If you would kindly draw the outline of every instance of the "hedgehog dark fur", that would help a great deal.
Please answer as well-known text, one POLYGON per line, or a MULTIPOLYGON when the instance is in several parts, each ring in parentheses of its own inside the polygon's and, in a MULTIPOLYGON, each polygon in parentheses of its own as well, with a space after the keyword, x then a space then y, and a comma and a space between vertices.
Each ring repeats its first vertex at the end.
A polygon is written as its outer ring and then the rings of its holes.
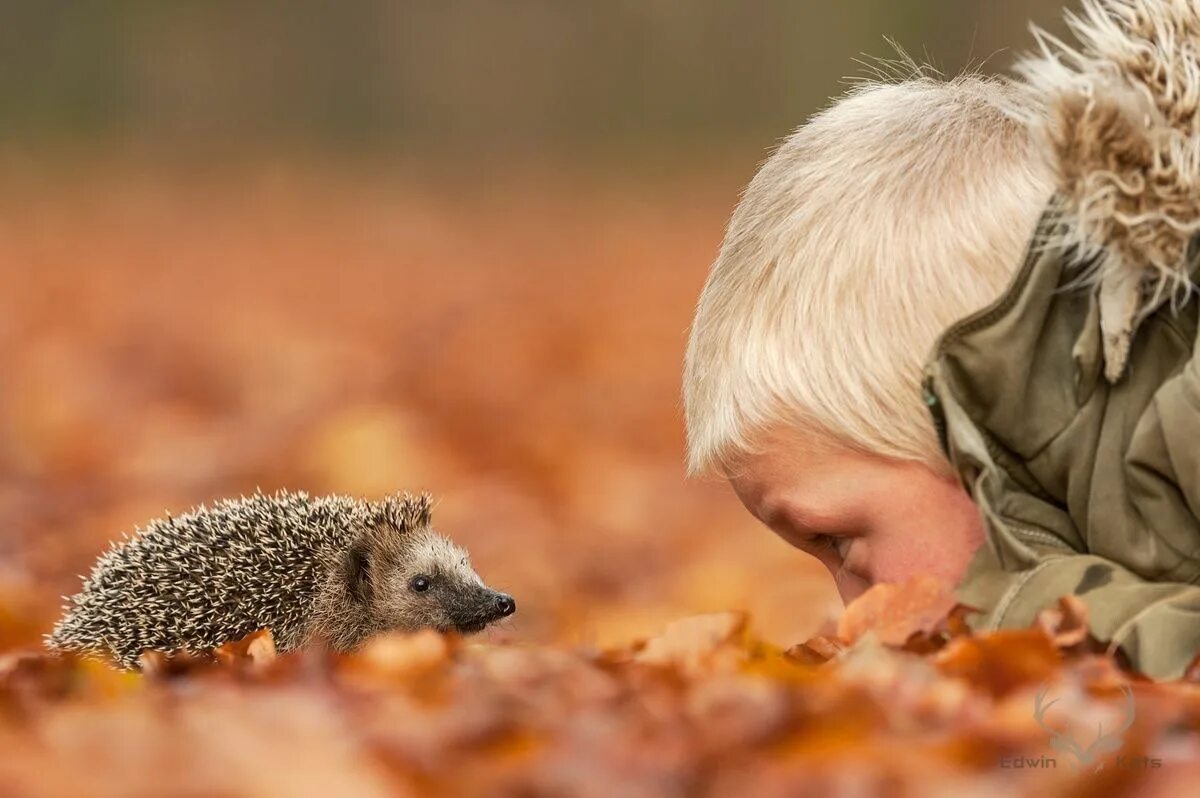
POLYGON ((395 496, 376 503, 342 496, 317 497, 283 491, 218 502, 180 515, 156 520, 104 553, 46 642, 52 649, 105 654, 125 668, 136 668, 140 655, 147 650, 202 652, 266 627, 272 631, 278 649, 285 652, 317 640, 339 651, 351 650, 371 634, 390 629, 416 630, 423 627, 471 633, 516 610, 512 599, 485 586, 469 565, 466 553, 430 528, 430 497, 395 496))

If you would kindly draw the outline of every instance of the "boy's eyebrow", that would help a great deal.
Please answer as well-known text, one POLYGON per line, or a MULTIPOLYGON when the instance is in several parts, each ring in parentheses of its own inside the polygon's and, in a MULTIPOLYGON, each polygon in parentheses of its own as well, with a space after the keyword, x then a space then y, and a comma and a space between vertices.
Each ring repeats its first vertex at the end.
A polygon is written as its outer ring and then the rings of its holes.
POLYGON ((773 530, 777 529, 779 519, 781 514, 779 508, 776 504, 767 501, 763 501, 757 506, 755 514, 761 523, 773 530))
POLYGON ((788 526, 798 531, 825 534, 844 534, 839 530, 845 527, 850 514, 825 507, 808 506, 785 498, 768 497, 760 510, 762 521, 769 527, 775 530, 780 522, 786 522, 788 526))
POLYGON ((776 491, 762 495, 758 500, 755 514, 763 524, 775 530, 780 521, 787 520, 791 503, 787 498, 776 491))

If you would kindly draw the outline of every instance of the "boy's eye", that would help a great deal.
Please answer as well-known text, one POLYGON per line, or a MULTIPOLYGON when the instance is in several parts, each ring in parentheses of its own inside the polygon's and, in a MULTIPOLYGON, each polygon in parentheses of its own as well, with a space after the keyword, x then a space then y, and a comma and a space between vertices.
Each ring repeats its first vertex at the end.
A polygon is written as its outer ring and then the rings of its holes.
POLYGON ((828 551, 834 553, 841 559, 845 560, 852 539, 848 537, 839 535, 818 534, 809 538, 808 543, 809 550, 815 553, 828 551))
POLYGON ((416 592, 424 592, 428 590, 431 585, 431 579, 428 577, 423 575, 419 575, 410 580, 410 588, 416 592))
POLYGON ((836 547, 832 536, 823 534, 812 535, 808 540, 809 548, 815 551, 821 551, 832 550, 836 547))

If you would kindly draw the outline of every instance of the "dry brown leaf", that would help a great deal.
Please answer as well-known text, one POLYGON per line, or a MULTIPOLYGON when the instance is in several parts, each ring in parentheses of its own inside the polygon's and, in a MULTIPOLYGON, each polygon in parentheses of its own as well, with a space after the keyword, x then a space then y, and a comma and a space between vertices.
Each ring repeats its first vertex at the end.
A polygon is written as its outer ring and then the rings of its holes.
POLYGON ((278 658, 272 632, 268 629, 260 629, 238 640, 226 643, 214 649, 213 654, 218 662, 226 666, 247 666, 254 670, 262 670, 274 662, 278 658))
POLYGON ((75 683, 74 677, 79 661, 73 656, 62 656, 31 652, 14 652, 0 655, 0 697, 21 703, 34 699, 55 699, 69 696, 75 683))
POLYGON ((640 651, 635 654, 634 660, 644 664, 675 667, 686 673, 697 673, 718 666, 729 666, 740 660, 744 653, 738 646, 742 633, 746 630, 747 619, 743 613, 727 612, 685 618, 668 625, 661 634, 648 640, 640 651))
POLYGON ((940 650, 952 639, 969 635, 971 631, 967 618, 979 612, 976 608, 961 604, 956 604, 945 617, 934 626, 932 630, 914 632, 904 644, 904 650, 915 654, 928 655, 940 650))
POLYGON ((845 648, 845 644, 838 639, 833 637, 819 635, 786 650, 785 656, 794 661, 807 665, 817 665, 822 664, 838 656, 845 648))
POLYGON ((952 589, 940 580, 932 577, 919 577, 902 583, 875 585, 847 606, 838 624, 838 637, 846 643, 853 643, 868 631, 874 632, 883 644, 901 647, 914 634, 931 632, 945 620, 957 603, 952 589))
POLYGON ((379 676, 400 677, 429 672, 447 663, 456 649, 456 639, 432 630, 423 630, 415 633, 391 633, 378 636, 369 641, 353 660, 364 672, 379 676))
POLYGON ((766 742, 783 730, 789 719, 789 704, 786 690, 783 685, 761 678, 754 678, 741 674, 719 674, 704 679, 692 687, 685 700, 685 710, 692 721, 698 725, 709 744, 723 750, 736 746, 749 746, 766 742))
POLYGON ((1002 696, 1021 686, 1043 682, 1052 676, 1062 664, 1062 657, 1052 639, 1039 629, 1003 630, 982 636, 960 637, 954 639, 933 656, 933 660, 943 673, 949 676, 966 679, 994 696, 1002 696))
MULTIPOLYGON (((0 652, 36 645, 103 545, 136 522, 216 496, 280 487, 368 494, 425 487, 440 495, 439 525, 467 549, 487 581, 514 591, 521 608, 508 627, 460 643, 437 635, 383 637, 348 657, 312 650, 274 661, 267 678, 241 678, 272 657, 263 635, 226 647, 212 658, 147 653, 142 676, 98 663, 23 653, 0 661, 0 794, 40 798, 153 795, 425 795, 734 796, 957 794, 1190 795, 1200 776, 1183 761, 1097 774, 1005 767, 1002 758, 1049 752, 1047 734, 1032 718, 1032 698, 1043 678, 1077 685, 1081 712, 1099 712, 1125 677, 1113 657, 1087 654, 1082 613, 1060 605, 1038 629, 971 635, 965 609, 920 586, 873 591, 847 610, 840 628, 856 645, 845 655, 835 627, 784 654, 748 635, 738 614, 685 619, 640 646, 631 643, 689 613, 747 606, 774 642, 810 638, 834 598, 818 562, 784 557, 768 534, 731 535, 749 521, 728 494, 685 480, 678 463, 678 418, 671 383, 697 282, 730 199, 726 180, 683 181, 630 205, 628 187, 548 186, 526 178, 487 187, 496 200, 391 174, 369 190, 323 173, 290 175, 282 166, 265 180, 89 172, 82 179, 0 181, 7 217, 0 253, 9 291, 0 291, 0 549, 0 652), (872 630, 891 647, 861 642, 872 630)), ((1194 683, 1138 687, 1138 730, 1128 740, 1150 755, 1192 760, 1200 749, 1200 700, 1194 683)))
POLYGON ((1067 595, 1059 598, 1057 607, 1044 609, 1037 616, 1035 625, 1048 635, 1057 647, 1065 650, 1076 649, 1090 640, 1087 605, 1076 595, 1067 595))
POLYGON ((174 652, 166 652, 147 650, 142 653, 138 660, 138 669, 148 677, 159 679, 172 678, 210 669, 215 663, 215 659, 210 655, 182 651, 174 652))

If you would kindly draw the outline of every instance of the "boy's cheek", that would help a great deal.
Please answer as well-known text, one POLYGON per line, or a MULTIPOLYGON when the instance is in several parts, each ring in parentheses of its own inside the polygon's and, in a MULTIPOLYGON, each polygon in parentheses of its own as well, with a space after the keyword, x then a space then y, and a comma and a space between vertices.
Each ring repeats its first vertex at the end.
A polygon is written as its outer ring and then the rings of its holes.
POLYGON ((865 558, 866 566, 862 570, 872 583, 885 582, 902 582, 916 577, 931 576, 940 579, 951 586, 957 584, 974 550, 952 535, 930 534, 927 529, 916 530, 897 530, 886 538, 873 541, 870 554, 865 558))

